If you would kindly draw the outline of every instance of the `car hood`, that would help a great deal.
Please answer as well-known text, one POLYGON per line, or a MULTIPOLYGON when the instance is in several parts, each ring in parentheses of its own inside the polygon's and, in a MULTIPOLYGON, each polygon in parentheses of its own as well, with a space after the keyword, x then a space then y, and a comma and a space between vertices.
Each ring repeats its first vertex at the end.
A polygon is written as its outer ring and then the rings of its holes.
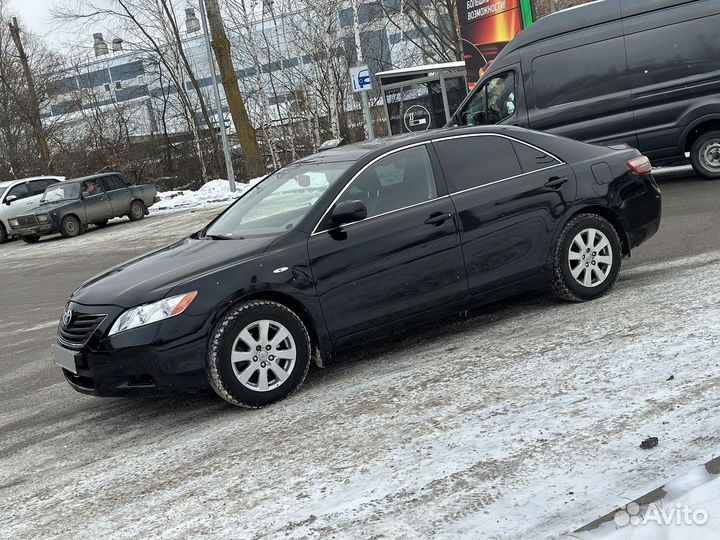
POLYGON ((263 253, 273 241, 273 237, 256 238, 237 240, 218 240, 188 237, 161 250, 148 254, 115 267, 87 281, 72 294, 71 301, 86 305, 114 305, 127 308, 161 299, 173 288, 197 277, 225 267, 241 263, 263 253))
POLYGON ((66 201, 61 201, 43 204, 39 204, 39 205, 25 212, 23 215, 31 215, 50 212, 80 201, 76 200, 64 200, 66 201))

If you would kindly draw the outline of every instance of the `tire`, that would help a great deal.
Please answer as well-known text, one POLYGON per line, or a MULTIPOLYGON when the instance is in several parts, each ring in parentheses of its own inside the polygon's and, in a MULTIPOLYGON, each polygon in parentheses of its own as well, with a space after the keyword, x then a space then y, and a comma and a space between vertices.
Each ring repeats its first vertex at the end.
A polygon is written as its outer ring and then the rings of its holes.
POLYGON ((713 179, 720 178, 720 131, 716 130, 702 134, 693 144, 690 151, 690 160, 694 170, 697 174, 706 178, 713 179))
POLYGON ((5 228, 3 224, 1 222, 0 224, 0 244, 2 244, 8 241, 9 237, 5 228))
POLYGON ((256 300, 239 304, 229 310, 222 318, 211 335, 206 363, 209 383, 219 396, 233 405, 250 408, 259 408, 288 397, 300 387, 306 376, 311 360, 311 343, 306 327, 298 316, 284 305, 270 301, 256 300), (266 345, 281 333, 280 326, 288 334, 278 345, 266 345), (261 323, 268 323, 263 340, 261 323), (236 362, 230 361, 234 350, 236 362), (257 352, 257 346, 263 347, 257 352))
POLYGON ((131 221, 138 221, 144 218, 145 214, 145 207, 143 203, 139 200, 135 200, 131 202, 129 211, 128 216, 131 221))
POLYGON ((61 222, 60 228, 60 232, 62 236, 68 238, 77 236, 83 232, 84 230, 78 218, 74 216, 70 215, 64 217, 61 222))
POLYGON ((36 235, 29 235, 27 236, 22 236, 21 238, 25 243, 32 244, 36 243, 39 241, 40 237, 36 235))
POLYGON ((553 275, 552 288, 554 293, 561 298, 569 301, 582 302, 598 298, 610 291, 618 279, 622 258, 622 246, 617 231, 609 221, 597 214, 577 214, 565 225, 556 244, 553 259, 553 275), (587 252, 589 243, 591 251, 587 252))
POLYGON ((97 222, 95 222, 94 225, 99 228, 103 228, 107 226, 108 224, 108 219, 97 222))

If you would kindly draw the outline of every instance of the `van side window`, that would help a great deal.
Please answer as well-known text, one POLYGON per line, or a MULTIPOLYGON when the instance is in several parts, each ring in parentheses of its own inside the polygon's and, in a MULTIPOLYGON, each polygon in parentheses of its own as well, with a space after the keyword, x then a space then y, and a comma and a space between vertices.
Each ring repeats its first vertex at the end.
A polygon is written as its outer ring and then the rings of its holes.
POLYGON ((483 185, 522 174, 522 170, 513 150, 511 139, 489 135, 481 135, 449 139, 433 143, 437 149, 445 175, 448 181, 450 192, 454 193, 483 185))
POLYGON ((532 62, 532 72, 535 106, 542 109, 580 101, 628 90, 632 85, 626 76, 626 67, 624 38, 619 37, 560 51, 537 57, 532 62))
POLYGON ((497 124, 510 117, 515 113, 516 106, 515 77, 514 72, 510 71, 487 80, 473 95, 466 105, 463 111, 459 111, 458 118, 461 125, 474 125, 497 124))
POLYGON ((556 159, 544 152, 522 143, 513 140, 512 144, 521 166, 523 173, 527 173, 549 167, 560 163, 556 159))

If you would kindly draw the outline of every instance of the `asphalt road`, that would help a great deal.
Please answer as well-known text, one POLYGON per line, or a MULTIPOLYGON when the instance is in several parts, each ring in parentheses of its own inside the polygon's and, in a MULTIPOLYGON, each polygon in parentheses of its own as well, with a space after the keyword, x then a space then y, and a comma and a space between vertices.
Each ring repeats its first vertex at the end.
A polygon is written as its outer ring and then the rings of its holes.
MULTIPOLYGON (((75 239, 47 239, 35 245, 14 242, 0 246, 0 425, 0 466, 20 462, 28 448, 46 448, 45 473, 52 477, 52 463, 75 451, 64 444, 54 445, 53 441, 70 431, 75 434, 74 443, 79 445, 86 437, 101 452, 108 453, 113 451, 99 435, 115 414, 123 414, 126 419, 112 435, 114 445, 130 444, 126 449, 132 453, 138 434, 127 422, 128 418, 158 419, 158 428, 169 427, 175 429, 194 418, 197 408, 185 399, 166 398, 135 400, 102 400, 78 395, 65 385, 59 372, 52 364, 48 352, 67 297, 80 283, 107 268, 189 234, 211 218, 218 210, 202 211, 150 217, 138 223, 119 221, 104 230, 93 230, 75 239)), ((689 177, 659 177, 664 199, 663 221, 659 233, 635 252, 624 268, 629 269, 652 264, 655 271, 668 276, 679 269, 669 261, 693 255, 720 251, 720 211, 720 183, 689 177)), ((212 396, 200 396, 198 401, 212 405, 199 408, 201 417, 209 422, 218 414, 224 423, 230 421, 224 404, 212 396)), ((0 479, 0 518, 2 514, 3 490, 17 488, 31 473, 21 470, 14 481, 13 475, 3 474, 0 479)), ((488 313, 503 313, 524 308, 526 300, 517 299, 487 309, 488 313)), ((331 367, 323 377, 342 378, 344 367, 331 367)), ((368 356, 351 352, 343 356, 350 361, 350 370, 359 369, 352 356, 368 356)), ((92 465, 94 459, 85 452, 82 463, 74 466, 92 465)), ((436 340, 443 340, 443 325, 433 331, 436 340)), ((452 321, 446 324, 449 333, 457 326, 452 321)), ((383 355, 381 349, 372 349, 371 355, 383 355)), ((160 440, 157 452, 163 452, 160 440)), ((37 497, 51 496, 40 492, 37 497)), ((387 434, 376 433, 377 438, 387 434)))

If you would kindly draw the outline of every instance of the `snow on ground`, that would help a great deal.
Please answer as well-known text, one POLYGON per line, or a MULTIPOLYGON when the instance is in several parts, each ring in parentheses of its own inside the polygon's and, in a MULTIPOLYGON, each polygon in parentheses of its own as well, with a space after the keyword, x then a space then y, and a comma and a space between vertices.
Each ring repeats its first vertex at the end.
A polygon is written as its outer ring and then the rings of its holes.
POLYGON ((236 182, 236 191, 232 193, 228 180, 220 179, 209 181, 196 191, 188 190, 159 192, 160 201, 150 208, 150 212, 154 214, 159 213, 190 208, 205 208, 226 205, 238 198, 249 189, 261 181, 265 177, 257 177, 245 183, 236 182))
MULTIPOLYGON (((0 441, 0 537, 18 539, 44 537, 184 538, 205 537, 242 539, 307 538, 426 538, 449 539, 502 538, 552 538, 567 534, 658 486, 682 471, 717 454, 720 438, 717 428, 720 330, 720 252, 624 271, 616 289, 604 298, 585 304, 562 303, 545 296, 525 297, 480 310, 468 319, 439 323, 398 339, 346 352, 329 369, 312 371, 304 387, 293 398, 261 410, 237 410, 211 395, 195 398, 99 399, 75 394, 63 381, 45 388, 31 407, 0 409, 0 423, 6 434, 0 441), (659 437, 658 447, 644 451, 638 443, 649 435, 659 437)), ((0 373, 0 385, 12 382, 0 373)))

